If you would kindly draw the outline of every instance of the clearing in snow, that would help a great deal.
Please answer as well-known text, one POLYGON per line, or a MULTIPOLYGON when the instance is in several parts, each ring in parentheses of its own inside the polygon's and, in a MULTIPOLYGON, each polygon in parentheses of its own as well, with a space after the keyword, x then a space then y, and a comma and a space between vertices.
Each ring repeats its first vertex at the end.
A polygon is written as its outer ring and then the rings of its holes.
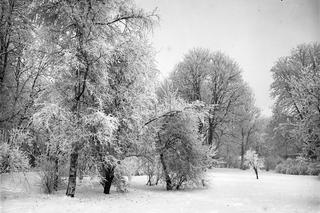
POLYGON ((35 186, 39 181, 35 173, 26 175, 30 186, 26 187, 19 178, 15 177, 14 180, 4 175, 1 176, 1 207, 0 212, 7 213, 19 213, 40 212, 53 213, 90 212, 94 213, 111 212, 163 212, 168 213, 187 212, 194 213, 199 212, 203 213, 207 212, 218 213, 236 212, 251 213, 265 212, 312 213, 320 213, 320 181, 319 177, 313 176, 298 176, 277 174, 272 172, 260 172, 259 180, 256 180, 255 176, 252 170, 243 171, 238 169, 213 169, 208 172, 209 185, 207 188, 193 189, 186 189, 178 191, 166 191, 164 186, 145 186, 147 180, 145 176, 140 176, 132 177, 128 193, 117 193, 114 188, 109 196, 102 193, 103 189, 97 181, 86 179, 81 183, 78 181, 77 189, 75 198, 65 197, 65 189, 59 190, 56 194, 48 195, 39 192, 39 188, 35 186))

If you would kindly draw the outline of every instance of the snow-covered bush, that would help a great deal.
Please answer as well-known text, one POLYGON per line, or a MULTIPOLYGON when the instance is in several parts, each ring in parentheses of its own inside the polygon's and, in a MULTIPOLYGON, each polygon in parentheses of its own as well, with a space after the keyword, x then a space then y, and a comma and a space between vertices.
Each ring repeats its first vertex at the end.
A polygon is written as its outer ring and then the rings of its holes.
POLYGON ((308 165, 307 174, 312 175, 320 175, 320 162, 316 162, 318 163, 311 163, 308 165))
POLYGON ((264 160, 264 164, 266 171, 273 170, 275 169, 277 165, 281 162, 281 158, 277 156, 267 156, 269 157, 265 157, 264 160))
POLYGON ((285 174, 286 172, 285 171, 285 167, 284 169, 283 163, 279 163, 275 168, 275 170, 278 174, 279 173, 285 174))
POLYGON ((114 177, 112 183, 115 187, 118 192, 126 192, 128 191, 129 181, 131 178, 131 173, 133 172, 129 171, 132 169, 128 166, 130 165, 127 161, 123 162, 123 161, 115 167, 114 172, 114 177))
POLYGON ((197 102, 188 104, 178 96, 176 91, 170 81, 165 81, 159 88, 157 92, 158 100, 157 109, 154 116, 145 125, 146 130, 144 135, 150 135, 153 137, 149 139, 149 144, 154 144, 149 150, 153 155, 158 157, 162 168, 161 180, 166 183, 166 190, 180 189, 185 186, 195 187, 204 185, 205 172, 212 164, 213 158, 215 154, 214 150, 207 145, 203 145, 204 139, 204 134, 199 125, 207 115, 205 105, 197 102))
POLYGON ((14 129, 10 131, 9 132, 9 140, 7 141, 0 141, 0 173, 17 172, 25 171, 29 169, 29 158, 27 157, 27 153, 21 150, 21 146, 24 142, 28 144, 29 137, 28 133, 18 129, 14 129))
POLYGON ((290 159, 290 158, 281 163, 276 166, 276 172, 284 174, 291 174, 293 175, 306 174, 307 168, 307 164, 304 163, 304 162, 296 160, 297 159, 290 159))
POLYGON ((56 167, 58 166, 54 161, 50 160, 48 160, 46 156, 41 156, 38 161, 38 165, 40 166, 40 170, 41 186, 43 192, 49 194, 50 194, 58 189, 58 185, 60 181, 60 177, 58 168, 56 167))
POLYGON ((309 162, 304 159, 298 158, 300 159, 290 159, 290 158, 277 165, 275 171, 279 173, 285 174, 298 175, 316 175, 320 174, 320 163, 318 162, 313 163, 309 162))
POLYGON ((160 156, 160 160, 163 170, 163 178, 167 185, 167 189, 170 190, 174 188, 179 189, 185 185, 192 186, 199 186, 203 185, 204 173, 207 168, 211 165, 212 157, 212 150, 205 146, 203 146, 199 136, 196 121, 192 112, 184 111, 168 116, 163 119, 161 129, 158 133, 157 143, 157 150, 160 156))
POLYGON ((1 145, 0 143, 0 173, 18 172, 22 171, 26 171, 29 167, 29 160, 26 154, 17 147, 13 147, 6 143, 2 143, 1 145))
POLYGON ((153 185, 157 185, 162 177, 162 167, 158 156, 157 156, 152 159, 147 159, 145 158, 141 159, 141 170, 144 175, 147 175, 148 179, 146 185, 152 186, 153 185))
POLYGON ((118 173, 115 173, 114 175, 113 184, 116 188, 116 191, 121 192, 127 192, 128 190, 129 183, 129 179, 128 176, 123 176, 118 173))

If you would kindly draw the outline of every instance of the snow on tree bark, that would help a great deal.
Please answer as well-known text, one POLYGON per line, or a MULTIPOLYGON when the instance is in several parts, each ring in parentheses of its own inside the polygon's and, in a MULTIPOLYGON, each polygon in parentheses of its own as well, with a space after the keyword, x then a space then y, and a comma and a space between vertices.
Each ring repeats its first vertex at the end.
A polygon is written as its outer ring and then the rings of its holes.
POLYGON ((77 170, 78 152, 79 151, 75 149, 71 154, 70 157, 70 166, 69 173, 68 184, 67 188, 66 193, 67 196, 74 197, 76 188, 76 184, 77 170))

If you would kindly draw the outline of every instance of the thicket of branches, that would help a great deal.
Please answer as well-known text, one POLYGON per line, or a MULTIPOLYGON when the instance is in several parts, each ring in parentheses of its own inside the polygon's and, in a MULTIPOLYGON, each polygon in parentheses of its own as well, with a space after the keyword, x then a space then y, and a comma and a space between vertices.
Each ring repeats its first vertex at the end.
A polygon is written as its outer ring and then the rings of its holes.
POLYGON ((159 19, 155 11, 146 12, 136 7, 132 1, 116 0, 64 0, 60 1, 20 0, 8 0, 1 5, 0 30, 0 149, 1 173, 26 171, 35 167, 40 170, 45 190, 49 193, 59 189, 60 184, 67 176, 67 196, 75 196, 77 176, 81 179, 86 175, 99 176, 104 193, 109 194, 112 182, 121 191, 125 191, 126 183, 124 176, 139 172, 130 169, 135 163, 142 173, 149 176, 148 185, 164 182, 168 190, 204 184, 206 168, 219 165, 245 168, 245 152, 251 148, 265 157, 265 162, 277 155, 293 150, 310 160, 319 160, 319 71, 320 49, 318 44, 303 45, 294 50, 291 56, 280 59, 272 69, 275 80, 272 88, 276 103, 272 120, 262 118, 254 103, 254 97, 249 87, 242 79, 240 66, 232 59, 223 53, 200 48, 189 50, 182 62, 178 63, 169 78, 160 83, 154 60, 154 51, 148 41, 148 36, 159 19))
POLYGON ((291 51, 291 55, 280 58, 271 70, 273 75, 274 80, 272 86, 272 94, 275 99, 275 103, 273 111, 273 116, 269 126, 269 130, 268 134, 270 139, 270 143, 273 144, 274 152, 287 158, 294 158, 298 156, 308 162, 320 162, 320 119, 319 121, 320 110, 320 47, 319 43, 301 44, 291 51))
POLYGON ((153 55, 154 52, 148 41, 148 35, 159 18, 154 11, 149 13, 137 8, 133 2, 120 0, 106 1, 45 1, 31 0, 29 1, 6 1, 1 8, 1 38, 0 68, 1 112, 0 116, 1 138, 1 172, 26 171, 30 166, 40 168, 45 191, 50 193, 58 189, 63 177, 68 177, 66 194, 72 198, 75 194, 77 177, 81 178, 85 175, 96 175, 100 177, 104 193, 109 194, 112 182, 117 185, 119 190, 123 190, 124 176, 133 172, 127 167, 129 157, 135 157, 148 162, 154 167, 158 168, 158 179, 167 181, 169 176, 172 184, 168 189, 181 187, 183 183, 200 183, 207 164, 208 151, 202 144, 201 132, 194 129, 197 124, 194 113, 183 101, 176 97, 169 98, 158 94, 155 88, 159 88, 153 55), (178 107, 170 100, 180 100, 178 107), (176 166, 170 162, 180 162, 176 166))

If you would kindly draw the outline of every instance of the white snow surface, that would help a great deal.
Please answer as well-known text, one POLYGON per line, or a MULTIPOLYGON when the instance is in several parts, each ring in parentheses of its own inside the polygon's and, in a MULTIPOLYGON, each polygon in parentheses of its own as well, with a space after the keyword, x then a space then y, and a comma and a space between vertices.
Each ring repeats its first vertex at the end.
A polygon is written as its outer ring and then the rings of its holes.
POLYGON ((76 194, 74 198, 66 197, 64 188, 51 195, 47 195, 41 192, 39 186, 39 176, 35 173, 29 173, 22 177, 17 174, 13 175, 1 175, 1 195, 0 212, 16 213, 65 213, 81 213, 85 212, 94 213, 140 212, 183 213, 210 213, 252 213, 266 212, 285 213, 320 213, 320 178, 315 176, 299 176, 278 174, 271 172, 260 172, 260 179, 256 180, 253 171, 244 171, 237 169, 220 169, 216 168, 208 171, 208 176, 209 186, 205 188, 193 189, 186 189, 178 191, 166 191, 163 184, 159 186, 145 186, 147 180, 145 176, 140 176, 132 177, 130 184, 129 192, 125 193, 119 193, 112 189, 111 194, 107 195, 103 194, 103 189, 96 179, 92 180, 86 178, 81 184, 78 180, 76 194), (29 184, 24 183, 26 178, 29 184))

